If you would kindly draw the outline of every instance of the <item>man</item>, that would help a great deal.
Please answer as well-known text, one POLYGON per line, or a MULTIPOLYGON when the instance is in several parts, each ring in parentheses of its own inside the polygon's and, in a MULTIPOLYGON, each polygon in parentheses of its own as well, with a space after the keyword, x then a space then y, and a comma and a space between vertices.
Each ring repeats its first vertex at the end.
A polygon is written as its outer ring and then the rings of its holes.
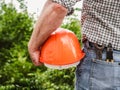
MULTIPOLYGON (((83 41, 84 47, 84 51, 86 54, 85 58, 80 63, 77 67, 76 72, 76 84, 75 86, 76 90, 120 90, 120 0, 84 0, 83 5, 82 14, 82 18, 81 22, 82 26, 83 41)), ((35 27, 28 45, 28 49, 32 60, 33 62, 36 66, 41 64, 39 61, 39 51, 40 47, 50 34, 60 26, 65 16, 68 15, 72 14, 73 10, 73 6, 80 0, 48 0, 45 5, 41 14, 37 22, 35 27)))

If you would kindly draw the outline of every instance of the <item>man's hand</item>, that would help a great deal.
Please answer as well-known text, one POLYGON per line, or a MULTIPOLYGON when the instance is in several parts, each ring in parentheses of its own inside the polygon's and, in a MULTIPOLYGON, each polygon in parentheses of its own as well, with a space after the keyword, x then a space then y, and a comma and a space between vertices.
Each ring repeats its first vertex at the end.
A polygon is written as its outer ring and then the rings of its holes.
POLYGON ((40 56, 40 48, 41 46, 50 35, 50 34, 58 28, 61 24, 63 20, 67 13, 67 9, 60 5, 52 2, 53 1, 48 0, 43 8, 43 9, 39 18, 38 17, 38 21, 37 21, 34 29, 29 42, 28 45, 28 50, 31 58, 34 64, 34 65, 39 66, 41 64, 39 60, 40 56))

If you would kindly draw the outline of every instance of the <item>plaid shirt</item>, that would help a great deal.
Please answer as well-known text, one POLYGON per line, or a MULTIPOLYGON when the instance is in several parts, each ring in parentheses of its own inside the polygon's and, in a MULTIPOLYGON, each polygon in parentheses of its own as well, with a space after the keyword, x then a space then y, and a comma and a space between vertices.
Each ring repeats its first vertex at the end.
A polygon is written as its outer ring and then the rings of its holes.
MULTIPOLYGON (((100 44, 101 45, 103 44, 107 46, 109 42, 110 43, 111 43, 114 49, 120 50, 120 0, 83 0, 82 19, 81 17, 82 30, 82 34, 85 34, 87 37, 89 41, 100 44)), ((72 10, 72 6, 74 6, 76 2, 81 1, 79 0, 53 0, 53 1, 62 5, 68 9, 68 13, 72 11, 69 10, 72 10)))

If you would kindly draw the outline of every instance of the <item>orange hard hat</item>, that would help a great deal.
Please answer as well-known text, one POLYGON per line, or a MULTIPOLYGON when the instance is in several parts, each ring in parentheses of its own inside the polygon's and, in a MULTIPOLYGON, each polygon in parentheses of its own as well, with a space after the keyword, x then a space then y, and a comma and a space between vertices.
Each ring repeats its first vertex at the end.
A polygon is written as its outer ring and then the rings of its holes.
POLYGON ((44 65, 50 68, 59 69, 63 69, 68 68, 74 66, 76 66, 85 55, 81 49, 80 44, 77 38, 73 32, 72 31, 61 28, 58 28, 57 30, 53 32, 45 42, 41 48, 40 62, 44 63, 44 65))

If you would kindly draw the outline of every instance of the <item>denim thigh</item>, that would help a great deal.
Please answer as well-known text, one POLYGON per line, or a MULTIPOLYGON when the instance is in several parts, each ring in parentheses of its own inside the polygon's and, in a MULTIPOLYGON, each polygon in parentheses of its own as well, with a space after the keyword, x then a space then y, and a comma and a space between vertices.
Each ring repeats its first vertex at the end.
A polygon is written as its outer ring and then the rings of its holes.
POLYGON ((103 56, 102 60, 95 59, 96 57, 96 55, 93 49, 89 50, 85 48, 84 47, 84 51, 86 54, 85 58, 83 59, 77 67, 76 70, 76 80, 75 89, 78 90, 120 90, 120 52, 118 51, 114 51, 113 53, 115 57, 114 58, 115 62, 111 63, 112 62, 106 62, 105 59, 105 53, 104 51, 102 56, 103 56))

